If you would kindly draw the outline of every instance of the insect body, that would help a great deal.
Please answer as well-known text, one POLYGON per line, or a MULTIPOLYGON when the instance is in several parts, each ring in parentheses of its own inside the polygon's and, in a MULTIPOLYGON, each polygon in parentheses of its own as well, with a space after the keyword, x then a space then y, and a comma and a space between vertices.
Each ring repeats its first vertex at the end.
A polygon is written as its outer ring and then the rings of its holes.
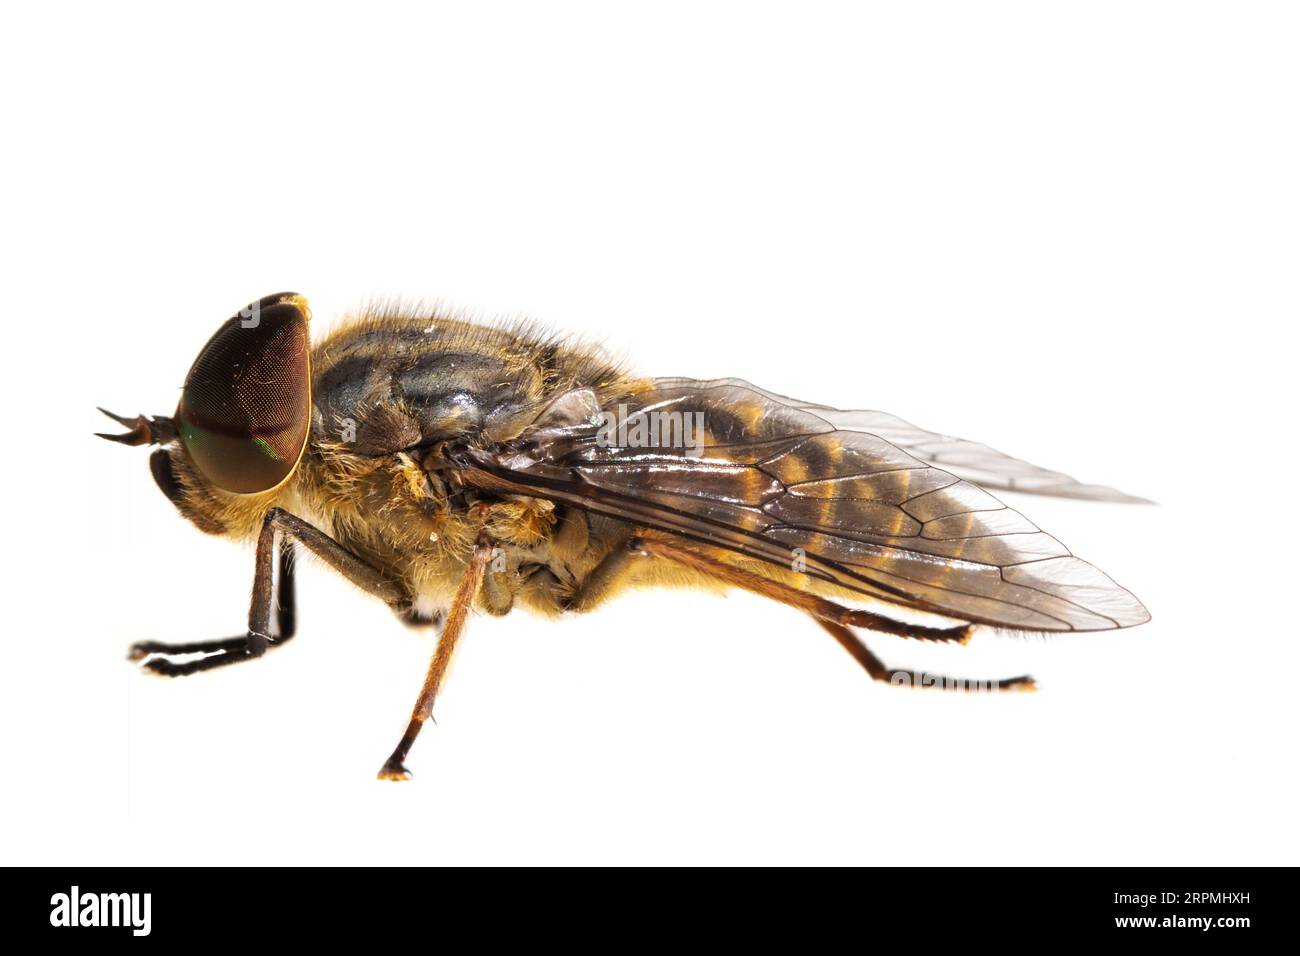
POLYGON ((977 624, 1035 632, 1107 630, 1143 623, 1150 617, 1135 597, 987 492, 988 488, 1107 500, 1140 500, 1005 456, 985 446, 928 432, 881 412, 846 412, 784 398, 739 381, 638 378, 594 351, 523 327, 498 328, 396 309, 365 312, 311 347, 306 300, 288 293, 260 299, 226 322, 198 355, 174 417, 114 418, 132 430, 103 437, 128 444, 160 444, 149 460, 155 481, 180 512, 204 532, 257 540, 249 629, 241 637, 191 644, 136 643, 130 654, 151 672, 174 677, 257 657, 294 636, 293 549, 301 546, 389 605, 407 624, 441 623, 441 636, 406 732, 379 776, 405 780, 407 752, 425 722, 471 607, 499 616, 518 606, 549 615, 590 610, 628 586, 741 587, 804 610, 835 637, 875 679, 889 682, 1030 689, 1028 676, 980 684, 890 670, 871 652, 856 629, 964 644, 977 624))

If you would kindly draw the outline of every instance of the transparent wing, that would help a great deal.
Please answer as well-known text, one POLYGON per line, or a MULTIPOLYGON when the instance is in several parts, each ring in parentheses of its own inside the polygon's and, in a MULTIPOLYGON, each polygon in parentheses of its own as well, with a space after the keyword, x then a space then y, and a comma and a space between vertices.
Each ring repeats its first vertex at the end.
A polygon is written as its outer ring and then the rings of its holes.
MULTIPOLYGON (((740 379, 732 378, 695 383, 699 385, 732 385, 754 391, 774 401, 811 412, 836 428, 870 433, 886 440, 917 458, 930 463, 985 488, 1049 496, 1123 503, 1152 504, 1149 499, 1131 495, 1104 485, 1083 483, 1064 473, 1044 468, 1001 452, 985 444, 925 430, 889 413, 870 410, 842 410, 792 399, 760 389, 740 379)), ((662 388, 684 387, 694 380, 681 378, 660 378, 655 384, 662 388)))
POLYGON ((985 624, 1037 631, 1103 630, 1142 624, 1150 616, 1134 596, 986 491, 873 432, 843 426, 820 408, 790 401, 735 380, 699 381, 666 378, 597 415, 584 402, 584 420, 538 427, 503 450, 462 449, 462 466, 479 472, 479 483, 563 502, 788 567, 796 548, 810 575, 875 598, 985 624))

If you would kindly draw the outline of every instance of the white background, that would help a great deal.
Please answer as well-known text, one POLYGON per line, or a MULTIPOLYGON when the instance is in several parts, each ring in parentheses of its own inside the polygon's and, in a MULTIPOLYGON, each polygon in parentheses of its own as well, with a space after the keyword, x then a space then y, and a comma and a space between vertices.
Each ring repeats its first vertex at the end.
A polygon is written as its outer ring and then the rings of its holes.
POLYGON ((5 648, 0 690, 5 810, 0 853, 8 863, 1296 863, 1295 376, 1300 200, 1296 13, 1283 4, 476 4, 433 10, 370 3, 349 12, 225 2, 204 15, 166 4, 10 7, 1 28, 6 555, 5 648), (1155 621, 1130 631, 1049 639, 982 636, 962 650, 875 639, 886 661, 976 676, 1032 672, 1043 692, 981 699, 875 686, 826 635, 796 612, 749 597, 639 592, 583 619, 476 618, 404 786, 372 779, 403 728, 432 645, 318 565, 300 574, 300 638, 254 664, 171 683, 142 676, 123 657, 132 639, 192 640, 243 633, 252 552, 197 533, 153 487, 144 452, 97 441, 97 403, 123 413, 170 414, 188 364, 216 325, 251 298, 286 288, 310 297, 319 329, 370 296, 437 297, 485 316, 526 314, 604 341, 650 374, 740 375, 776 391, 843 406, 876 408, 1160 501, 1150 508, 1019 498, 1012 503, 1143 598, 1155 621))

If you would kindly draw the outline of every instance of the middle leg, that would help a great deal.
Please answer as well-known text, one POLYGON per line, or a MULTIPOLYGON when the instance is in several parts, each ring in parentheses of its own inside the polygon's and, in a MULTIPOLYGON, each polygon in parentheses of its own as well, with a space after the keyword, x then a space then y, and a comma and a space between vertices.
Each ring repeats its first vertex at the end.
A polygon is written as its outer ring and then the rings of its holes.
POLYGON ((409 779, 410 773, 403 764, 423 726, 431 717, 433 704, 466 622, 471 607, 479 592, 486 568, 494 550, 491 542, 484 538, 479 540, 454 596, 424 681, 405 732, 393 752, 384 764, 378 774, 379 779, 397 781, 409 779))

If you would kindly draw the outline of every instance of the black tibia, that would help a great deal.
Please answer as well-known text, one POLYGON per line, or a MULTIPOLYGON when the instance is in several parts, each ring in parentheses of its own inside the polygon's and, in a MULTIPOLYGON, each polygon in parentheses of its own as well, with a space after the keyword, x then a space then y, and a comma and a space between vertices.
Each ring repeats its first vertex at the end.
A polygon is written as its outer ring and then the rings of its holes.
POLYGON ((814 617, 867 672, 873 680, 897 686, 912 687, 931 687, 941 689, 971 691, 1010 690, 1036 690, 1036 684, 1032 677, 1025 675, 1004 679, 976 679, 956 678, 908 670, 894 670, 887 667, 866 645, 858 636, 845 626, 819 617, 814 617))
POLYGON ((287 538, 281 538, 277 553, 278 563, 277 578, 274 589, 275 596, 276 642, 283 643, 295 636, 297 625, 297 609, 293 541, 287 538))
POLYGON ((485 573, 494 551, 492 543, 482 537, 477 544, 453 598, 452 603, 407 727, 398 744, 379 772, 379 779, 395 781, 409 779, 410 775, 404 764, 406 758, 424 723, 430 719, 434 702, 468 617, 469 611, 479 593, 485 573))
POLYGON ((142 662, 145 670, 164 676, 181 676, 260 657, 270 648, 285 643, 295 635, 297 622, 293 556, 294 542, 301 544, 357 585, 383 599, 402 614, 410 605, 401 588, 318 529, 280 508, 272 508, 267 514, 257 542, 254 579, 246 635, 224 639, 187 643, 138 642, 130 647, 129 658, 142 662))

